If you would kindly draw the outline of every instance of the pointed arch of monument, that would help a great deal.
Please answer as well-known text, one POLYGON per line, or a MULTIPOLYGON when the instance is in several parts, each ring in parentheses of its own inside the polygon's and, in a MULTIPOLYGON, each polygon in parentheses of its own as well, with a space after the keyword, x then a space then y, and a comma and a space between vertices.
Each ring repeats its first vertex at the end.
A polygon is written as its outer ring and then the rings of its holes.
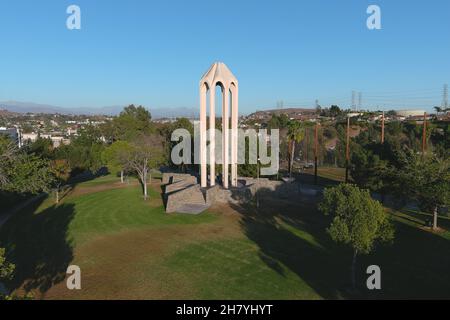
POLYGON ((216 161, 215 156, 215 88, 219 85, 222 89, 222 183, 224 188, 228 188, 230 180, 232 186, 237 186, 237 136, 238 132, 237 128, 238 122, 238 81, 225 64, 221 62, 216 62, 209 68, 200 81, 200 164, 201 186, 206 188, 208 184, 207 163, 206 133, 207 121, 206 112, 207 104, 206 102, 208 90, 210 99, 209 106, 209 127, 214 130, 209 130, 210 150, 210 186, 215 186, 215 165, 216 161), (231 165, 231 179, 229 176, 229 165, 231 165))

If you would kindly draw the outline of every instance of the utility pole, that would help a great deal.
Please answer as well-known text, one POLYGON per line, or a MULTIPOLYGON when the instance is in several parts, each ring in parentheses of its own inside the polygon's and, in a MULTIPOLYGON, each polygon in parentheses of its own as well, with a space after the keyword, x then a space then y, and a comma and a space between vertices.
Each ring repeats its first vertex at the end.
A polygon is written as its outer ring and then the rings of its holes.
POLYGON ((423 121, 423 126, 422 143, 422 158, 425 154, 426 148, 426 135, 427 125, 426 120, 427 114, 425 111, 423 121))
POLYGON ((314 149, 314 163, 315 161, 314 168, 314 179, 316 185, 317 183, 317 179, 318 179, 317 175, 318 171, 317 165, 318 167, 318 125, 320 125, 316 122, 315 128, 315 132, 314 149))
POLYGON ((349 159, 349 151, 350 133, 350 117, 347 117, 347 126, 346 145, 346 162, 345 179, 345 183, 348 183, 349 159))
POLYGON ((382 116, 381 133, 381 144, 384 144, 385 134, 385 114, 383 110, 382 116))

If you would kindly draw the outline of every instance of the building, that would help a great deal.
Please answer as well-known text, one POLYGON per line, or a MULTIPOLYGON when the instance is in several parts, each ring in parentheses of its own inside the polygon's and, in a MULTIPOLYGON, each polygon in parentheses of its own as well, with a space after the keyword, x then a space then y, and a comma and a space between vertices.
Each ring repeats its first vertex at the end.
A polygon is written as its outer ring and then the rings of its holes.
POLYGON ((70 140, 68 139, 66 139, 62 136, 51 136, 50 138, 52 142, 54 148, 56 148, 62 145, 65 145, 70 144, 70 140))
POLYGON ((38 136, 38 134, 33 132, 31 133, 23 133, 22 136, 22 140, 24 143, 28 141, 31 142, 35 142, 37 140, 38 136))
POLYGON ((398 116, 407 118, 412 117, 423 116, 426 111, 424 110, 397 110, 396 113, 398 116))

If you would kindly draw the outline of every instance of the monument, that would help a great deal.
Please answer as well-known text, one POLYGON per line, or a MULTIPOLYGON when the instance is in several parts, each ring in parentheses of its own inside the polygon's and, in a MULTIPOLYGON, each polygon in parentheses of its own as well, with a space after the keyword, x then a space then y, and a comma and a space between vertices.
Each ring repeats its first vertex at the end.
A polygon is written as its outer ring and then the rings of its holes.
POLYGON ((221 62, 215 62, 203 76, 200 81, 200 165, 201 187, 204 188, 208 186, 207 159, 207 95, 209 91, 209 129, 209 138, 210 142, 209 157, 209 174, 210 178, 209 185, 214 187, 216 178, 215 169, 215 165, 216 161, 215 156, 215 97, 216 86, 221 87, 222 97, 222 185, 226 190, 229 185, 229 166, 231 166, 231 186, 237 186, 237 176, 238 124, 238 81, 225 64, 221 62), (230 111, 231 113, 231 129, 230 126, 230 111))
MULTIPOLYGON (((200 173, 200 185, 196 176, 190 174, 170 173, 163 173, 162 184, 164 188, 164 196, 166 212, 173 212, 193 214, 199 214, 215 203, 232 203, 237 204, 251 201, 257 196, 294 199, 300 195, 299 189, 296 184, 270 180, 266 178, 256 178, 240 177, 238 186, 237 168, 238 158, 238 81, 225 64, 221 62, 215 62, 201 78, 199 85, 200 99, 199 153, 200 173), (216 179, 215 169, 216 159, 215 103, 217 86, 221 88, 222 102, 222 151, 221 155, 222 171, 222 186, 215 185, 216 179), (209 108, 209 124, 207 120, 207 108, 209 108), (209 186, 208 181, 208 163, 209 165, 209 186), (231 166, 231 177, 228 175, 231 166), (209 139, 209 153, 207 146, 209 139), (234 187, 229 189, 229 184, 234 187)), ((275 134, 276 140, 271 140, 272 146, 271 157, 275 155, 277 171, 278 169, 278 146, 278 134, 275 134)))

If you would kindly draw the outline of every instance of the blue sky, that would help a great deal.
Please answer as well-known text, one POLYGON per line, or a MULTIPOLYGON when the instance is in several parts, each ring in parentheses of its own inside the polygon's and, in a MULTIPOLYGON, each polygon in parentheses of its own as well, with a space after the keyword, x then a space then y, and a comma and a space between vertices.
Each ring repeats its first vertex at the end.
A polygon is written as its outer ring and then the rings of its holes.
POLYGON ((348 0, 268 1, 261 0, 217 1, 71 0, 46 1, 0 0, 0 101, 17 100, 71 107, 96 107, 134 103, 153 108, 188 107, 198 108, 198 80, 214 61, 224 61, 238 78, 240 87, 240 111, 244 113, 275 106, 278 100, 283 100, 285 106, 312 106, 316 98, 323 105, 334 103, 347 107, 351 104, 351 90, 362 91, 363 106, 387 108, 428 108, 441 103, 443 83, 450 83, 450 0, 413 1, 407 0, 383 1, 348 0), (379 4, 382 15, 382 30, 369 31, 366 26, 368 4, 379 4), (82 30, 66 29, 66 7, 71 4, 80 5, 82 30))

